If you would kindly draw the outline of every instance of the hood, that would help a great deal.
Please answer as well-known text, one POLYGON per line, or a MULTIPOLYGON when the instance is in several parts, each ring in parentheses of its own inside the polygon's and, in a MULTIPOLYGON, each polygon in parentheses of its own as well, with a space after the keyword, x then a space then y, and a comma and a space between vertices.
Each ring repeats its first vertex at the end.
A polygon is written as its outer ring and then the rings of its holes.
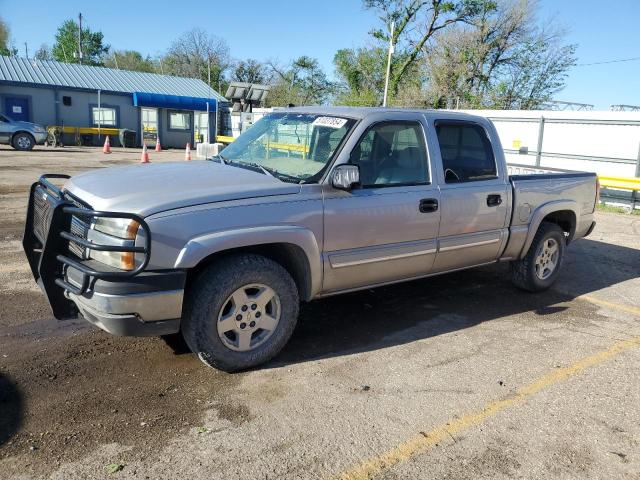
POLYGON ((257 172, 209 161, 193 161, 137 165, 100 169, 74 176, 64 185, 66 190, 88 204, 95 210, 117 211, 133 213, 144 216, 168 210, 200 204, 232 200, 299 193, 300 185, 283 182, 273 177, 257 172))
POLYGON ((46 131, 44 127, 42 125, 31 122, 13 120, 11 123, 15 126, 20 127, 27 129, 32 129, 30 130, 37 128, 43 131, 46 131))

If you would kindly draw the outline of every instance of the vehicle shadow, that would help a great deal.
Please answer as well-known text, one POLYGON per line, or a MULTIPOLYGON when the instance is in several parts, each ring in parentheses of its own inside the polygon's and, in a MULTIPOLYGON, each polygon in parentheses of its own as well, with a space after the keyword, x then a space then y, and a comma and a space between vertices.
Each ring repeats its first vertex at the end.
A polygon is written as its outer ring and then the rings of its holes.
POLYGON ((302 305, 298 326, 290 342, 277 357, 262 368, 275 368, 283 365, 386 348, 467 328, 481 323, 508 316, 529 313, 540 316, 549 316, 571 308, 567 303, 578 297, 640 276, 640 250, 587 239, 582 239, 568 248, 562 272, 554 287, 547 291, 535 294, 519 290, 510 283, 508 264, 499 264, 410 282, 327 298, 302 305))
POLYGON ((0 372, 0 446, 4 445, 18 430, 22 424, 24 412, 24 406, 23 395, 16 384, 6 375, 0 372))

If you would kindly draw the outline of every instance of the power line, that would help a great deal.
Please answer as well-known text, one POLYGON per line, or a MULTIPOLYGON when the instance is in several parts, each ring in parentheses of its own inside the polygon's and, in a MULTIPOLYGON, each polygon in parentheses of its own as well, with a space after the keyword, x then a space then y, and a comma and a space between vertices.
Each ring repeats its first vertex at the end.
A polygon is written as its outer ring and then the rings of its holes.
POLYGON ((640 60, 640 57, 634 57, 630 58, 613 60, 599 62, 587 63, 577 64, 574 66, 587 66, 598 65, 615 63, 619 63, 632 61, 636 61, 640 60))

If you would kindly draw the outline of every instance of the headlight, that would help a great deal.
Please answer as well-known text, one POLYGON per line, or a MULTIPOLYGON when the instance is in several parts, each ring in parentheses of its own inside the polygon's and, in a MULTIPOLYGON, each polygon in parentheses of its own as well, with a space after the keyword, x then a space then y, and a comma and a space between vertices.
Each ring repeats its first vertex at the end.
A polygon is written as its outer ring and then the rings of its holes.
POLYGON ((122 239, 135 240, 139 227, 139 223, 133 220, 125 218, 117 218, 97 217, 93 227, 96 230, 122 239))
MULTIPOLYGON (((101 236, 97 243, 118 245, 131 247, 135 245, 135 241, 138 235, 139 223, 131 219, 98 217, 93 225, 94 230, 113 237, 110 242, 108 237, 101 236)), ((89 257, 95 260, 113 267, 125 270, 134 270, 141 262, 134 252, 113 252, 90 250, 89 257)))

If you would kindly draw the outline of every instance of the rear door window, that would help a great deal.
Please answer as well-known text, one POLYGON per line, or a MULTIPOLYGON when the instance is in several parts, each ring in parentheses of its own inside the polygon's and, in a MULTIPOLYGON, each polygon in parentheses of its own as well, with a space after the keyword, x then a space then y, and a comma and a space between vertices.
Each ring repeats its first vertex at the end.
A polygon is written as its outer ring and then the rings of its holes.
POLYGON ((469 122, 457 122, 437 121, 436 130, 445 176, 445 184, 489 180, 497 178, 496 162, 491 144, 484 128, 480 125, 469 122))

